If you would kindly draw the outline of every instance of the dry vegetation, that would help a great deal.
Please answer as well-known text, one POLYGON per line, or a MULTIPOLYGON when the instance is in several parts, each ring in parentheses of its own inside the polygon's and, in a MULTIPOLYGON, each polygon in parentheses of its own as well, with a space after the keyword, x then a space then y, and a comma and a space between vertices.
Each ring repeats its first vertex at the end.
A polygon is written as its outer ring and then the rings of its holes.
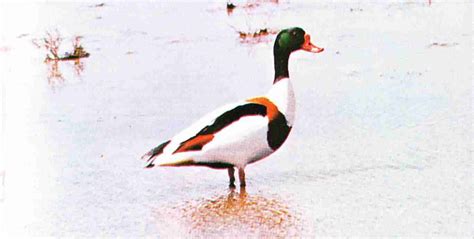
MULTIPOLYGON (((278 33, 278 29, 272 29, 265 27, 259 27, 254 30, 254 29, 245 31, 245 30, 236 29, 235 27, 232 27, 238 34, 241 42, 244 43, 256 44, 264 42, 268 42, 272 40, 269 36, 274 35, 278 33)), ((265 5, 268 3, 274 4, 278 4, 280 2, 277 0, 255 0, 253 1, 249 1, 244 4, 236 5, 230 1, 226 3, 226 8, 228 15, 231 15, 233 11, 237 8, 241 9, 245 9, 246 14, 252 15, 253 14, 251 10, 265 5)))
POLYGON ((79 60, 82 58, 88 57, 90 54, 86 52, 80 42, 82 38, 81 36, 75 36, 72 40, 72 52, 70 53, 68 52, 60 53, 61 45, 63 42, 63 38, 57 30, 53 32, 46 32, 44 37, 37 39, 32 40, 33 44, 38 48, 43 50, 46 52, 46 56, 44 62, 47 63, 48 71, 47 79, 49 84, 54 88, 56 85, 60 85, 64 83, 65 79, 60 68, 59 62, 64 61, 74 61, 74 72, 76 76, 80 77, 84 69, 84 64, 79 60))
POLYGON ((239 33, 239 37, 242 39, 252 38, 256 38, 263 37, 274 34, 277 34, 278 32, 277 30, 273 30, 266 28, 262 28, 264 29, 260 29, 254 32, 250 32, 236 31, 239 33))
POLYGON ((264 28, 262 28, 255 31, 250 31, 244 32, 246 31, 235 30, 239 34, 239 38, 242 43, 255 44, 266 42, 271 42, 272 40, 270 36, 274 35, 278 33, 278 30, 274 29, 264 28))
POLYGON ((46 36, 39 39, 33 39, 33 44, 38 48, 46 50, 46 57, 45 62, 55 61, 70 60, 88 57, 90 54, 86 52, 80 43, 81 38, 83 37, 79 36, 74 37, 73 42, 73 49, 72 53, 66 52, 62 55, 60 55, 59 50, 63 39, 57 30, 52 33, 50 32, 46 32, 46 36))

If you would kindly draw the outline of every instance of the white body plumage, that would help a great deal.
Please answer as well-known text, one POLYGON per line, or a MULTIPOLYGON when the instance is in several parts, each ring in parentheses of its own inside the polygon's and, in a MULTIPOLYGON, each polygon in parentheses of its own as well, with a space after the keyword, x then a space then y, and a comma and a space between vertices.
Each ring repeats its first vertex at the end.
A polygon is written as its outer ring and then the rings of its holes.
MULTIPOLYGON (((248 100, 236 103, 226 105, 208 114, 172 138, 168 145, 164 148, 162 153, 153 159, 153 163, 162 166, 171 166, 190 161, 191 160, 196 163, 225 163, 241 168, 245 167, 247 164, 255 162, 268 156, 275 151, 269 145, 267 138, 269 120, 269 116, 255 115, 245 116, 233 122, 215 134, 213 139, 199 150, 180 152, 174 152, 180 147, 181 143, 193 137, 201 130, 207 126, 213 124, 217 117, 230 110, 242 105, 249 104, 248 100)), ((295 112, 295 101, 293 89, 289 77, 276 82, 266 95, 261 97, 266 98, 275 105, 279 112, 285 116, 290 127, 293 123, 295 112)))

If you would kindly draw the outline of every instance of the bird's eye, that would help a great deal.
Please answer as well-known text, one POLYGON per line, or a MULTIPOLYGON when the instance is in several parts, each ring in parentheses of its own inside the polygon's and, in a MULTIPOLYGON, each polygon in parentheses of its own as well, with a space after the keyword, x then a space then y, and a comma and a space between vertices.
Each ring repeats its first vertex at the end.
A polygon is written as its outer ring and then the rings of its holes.
POLYGON ((297 33, 294 31, 292 33, 293 36, 296 36, 297 33))

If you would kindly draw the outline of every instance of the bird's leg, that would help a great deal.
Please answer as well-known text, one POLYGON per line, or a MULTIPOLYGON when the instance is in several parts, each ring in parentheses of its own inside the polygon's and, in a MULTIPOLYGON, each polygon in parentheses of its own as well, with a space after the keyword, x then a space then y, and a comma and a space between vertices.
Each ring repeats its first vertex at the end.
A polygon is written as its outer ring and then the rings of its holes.
POLYGON ((240 185, 241 187, 245 187, 246 186, 245 177, 245 173, 244 168, 240 168, 238 169, 239 171, 238 170, 239 175, 240 185))
POLYGON ((233 183, 235 183, 234 170, 235 172, 234 167, 230 167, 228 168, 229 182, 229 187, 231 188, 235 188, 235 184, 233 183))

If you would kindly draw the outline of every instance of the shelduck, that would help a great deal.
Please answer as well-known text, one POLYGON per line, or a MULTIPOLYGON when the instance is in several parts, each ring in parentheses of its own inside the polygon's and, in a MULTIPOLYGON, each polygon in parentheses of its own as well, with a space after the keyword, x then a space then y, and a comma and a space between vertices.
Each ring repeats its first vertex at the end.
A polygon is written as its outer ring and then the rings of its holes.
POLYGON ((248 99, 235 103, 226 105, 208 114, 186 129, 151 150, 141 157, 146 161, 146 168, 151 168, 155 166, 205 166, 217 169, 227 169, 229 177, 229 187, 235 187, 234 168, 238 169, 240 186, 245 188, 245 167, 270 155, 282 146, 291 131, 295 115, 295 97, 289 76, 288 65, 290 54, 295 51, 300 50, 316 53, 321 53, 325 49, 318 47, 311 43, 309 34, 299 27, 281 30, 276 37, 273 50, 275 74, 273 85, 267 94, 248 99))

